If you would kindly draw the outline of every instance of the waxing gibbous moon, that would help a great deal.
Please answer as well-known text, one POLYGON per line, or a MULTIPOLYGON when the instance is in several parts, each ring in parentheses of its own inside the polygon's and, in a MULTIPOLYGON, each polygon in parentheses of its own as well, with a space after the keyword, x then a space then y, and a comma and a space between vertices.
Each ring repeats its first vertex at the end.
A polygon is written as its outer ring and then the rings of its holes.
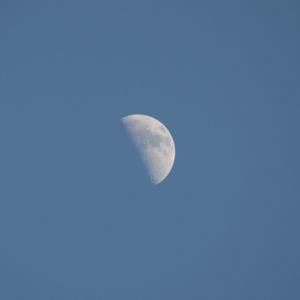
POLYGON ((169 131, 161 122, 154 118, 146 115, 134 114, 122 118, 121 121, 129 134, 130 137, 137 149, 141 159, 145 166, 149 176, 153 184, 158 184, 164 180, 167 177, 173 166, 175 158, 175 146, 174 141, 169 131))

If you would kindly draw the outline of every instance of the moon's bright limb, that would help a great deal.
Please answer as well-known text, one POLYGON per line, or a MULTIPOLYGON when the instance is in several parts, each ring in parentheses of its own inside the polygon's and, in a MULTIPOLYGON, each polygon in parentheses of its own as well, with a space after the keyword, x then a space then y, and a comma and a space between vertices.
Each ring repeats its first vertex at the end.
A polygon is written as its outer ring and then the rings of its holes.
POLYGON ((166 178, 173 166, 175 158, 175 145, 172 137, 168 129, 159 121, 152 117, 138 114, 134 114, 125 117, 121 119, 123 124, 135 145, 146 168, 153 184, 158 184, 166 178))

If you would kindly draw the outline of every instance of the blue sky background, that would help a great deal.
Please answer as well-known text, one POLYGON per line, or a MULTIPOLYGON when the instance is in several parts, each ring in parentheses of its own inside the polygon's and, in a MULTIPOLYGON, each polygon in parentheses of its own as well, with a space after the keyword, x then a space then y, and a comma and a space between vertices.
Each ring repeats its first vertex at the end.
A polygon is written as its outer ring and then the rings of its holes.
POLYGON ((300 113, 300 9, 299 1, 75 1, 26 1, 0 0, 0 300, 101 299, 244 300, 300 300, 300 186, 300 144, 299 139, 300 113), (159 186, 151 185, 120 123, 120 117, 134 113, 148 114, 161 120, 172 132, 176 145, 177 155, 174 167, 168 178, 159 186))

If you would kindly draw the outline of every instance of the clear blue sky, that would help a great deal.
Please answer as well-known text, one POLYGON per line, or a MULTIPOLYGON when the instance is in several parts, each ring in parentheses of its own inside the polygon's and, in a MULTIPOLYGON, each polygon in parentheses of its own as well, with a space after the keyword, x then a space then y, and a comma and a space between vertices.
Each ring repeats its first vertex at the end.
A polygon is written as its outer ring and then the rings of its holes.
POLYGON ((300 300, 300 143, 299 139, 300 119, 300 1, 130 1, 31 1, 0 0, 0 300, 167 300, 300 300), (174 167, 168 178, 159 187, 151 185, 120 123, 120 117, 134 113, 151 115, 164 123, 172 133, 176 144, 177 155, 174 167))

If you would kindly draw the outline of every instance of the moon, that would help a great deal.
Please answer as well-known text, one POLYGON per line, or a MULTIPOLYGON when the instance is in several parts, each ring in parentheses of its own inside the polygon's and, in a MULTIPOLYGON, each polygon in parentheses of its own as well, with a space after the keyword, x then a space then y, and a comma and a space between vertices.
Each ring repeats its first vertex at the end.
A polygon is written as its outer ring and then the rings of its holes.
POLYGON ((132 141, 135 145, 141 159, 147 171, 151 181, 155 185, 161 183, 169 174, 173 166, 175 159, 175 143, 169 131, 161 122, 154 118, 146 115, 136 114, 122 117, 121 121, 132 141))

